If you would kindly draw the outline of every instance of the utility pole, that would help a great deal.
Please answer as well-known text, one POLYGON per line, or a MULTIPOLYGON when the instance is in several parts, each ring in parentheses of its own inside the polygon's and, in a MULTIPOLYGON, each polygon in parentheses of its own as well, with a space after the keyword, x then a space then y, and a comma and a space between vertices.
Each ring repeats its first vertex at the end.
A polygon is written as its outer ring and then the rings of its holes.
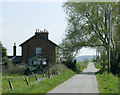
POLYGON ((98 65, 99 63, 99 47, 98 49, 98 65))
POLYGON ((97 47, 96 49, 96 64, 97 62, 97 47))
POLYGON ((110 9, 109 18, 109 35, 108 48, 108 73, 110 73, 110 46, 111 34, 111 11, 110 9))

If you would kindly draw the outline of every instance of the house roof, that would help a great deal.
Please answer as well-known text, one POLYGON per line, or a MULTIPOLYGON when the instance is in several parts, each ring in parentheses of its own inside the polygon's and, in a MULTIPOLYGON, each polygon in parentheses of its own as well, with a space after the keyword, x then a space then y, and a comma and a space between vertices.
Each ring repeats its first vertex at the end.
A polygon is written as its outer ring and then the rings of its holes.
POLYGON ((39 33, 36 34, 21 44, 18 46, 22 46, 23 45, 29 41, 33 38, 37 36, 39 36, 44 39, 48 41, 52 44, 56 46, 59 46, 53 42, 39 33))
POLYGON ((22 61, 22 56, 15 56, 10 60, 14 63, 21 63, 22 61))
POLYGON ((30 59, 36 56, 41 59, 45 60, 47 59, 39 55, 34 54, 36 55, 34 55, 28 58, 30 59))
POLYGON ((11 59, 15 56, 7 56, 9 60, 10 59, 11 59))

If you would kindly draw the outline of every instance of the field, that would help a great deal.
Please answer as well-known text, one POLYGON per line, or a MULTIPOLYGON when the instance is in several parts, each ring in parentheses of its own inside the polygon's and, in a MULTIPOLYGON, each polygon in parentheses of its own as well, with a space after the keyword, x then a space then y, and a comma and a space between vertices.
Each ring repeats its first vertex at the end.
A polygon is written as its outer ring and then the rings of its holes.
MULTIPOLYGON (((28 78, 28 82, 29 84, 28 86, 25 80, 25 76, 24 75, 14 74, 3 74, 2 81, 2 93, 46 93, 51 90, 55 87, 62 83, 70 78, 77 73, 75 72, 74 72, 70 69, 65 66, 66 65, 60 64, 58 64, 54 66, 50 69, 55 69, 57 68, 59 72, 59 75, 54 75, 50 78, 48 78, 48 73, 45 74, 46 78, 44 79, 43 80, 43 75, 41 74, 37 74, 37 78, 40 80, 38 81, 37 82, 34 74, 27 77, 28 78), (13 92, 10 88, 9 84, 8 79, 10 79, 13 87, 13 92)), ((84 64, 86 63, 79 62, 76 64, 79 72, 80 72, 84 69, 86 68, 88 63, 84 64)))
MULTIPOLYGON (((3 74, 2 81, 2 93, 47 93, 47 92, 55 87, 65 81, 71 77, 76 74, 76 73, 69 69, 65 66, 61 64, 54 67, 59 67, 59 75, 54 75, 50 78, 48 78, 48 73, 45 74, 46 78, 45 76, 45 79, 43 79, 43 75, 42 74, 38 74, 37 77, 40 80, 38 81, 37 82, 34 74, 27 77, 28 79, 29 84, 28 86, 25 80, 25 76, 24 75, 12 74, 3 74), (11 91, 9 84, 8 79, 10 79, 13 87, 13 91, 11 91)), ((53 66, 52 68, 54 68, 53 66)))
POLYGON ((14 89, 15 90, 11 91, 9 85, 5 85, 8 80, 7 79, 7 78, 3 80, 3 85, 4 85, 3 89, 3 93, 47 93, 47 92, 55 87, 68 79, 74 75, 75 73, 71 71, 67 72, 63 73, 65 74, 58 75, 51 78, 50 79, 48 78, 44 80, 39 81, 41 82, 35 82, 37 81, 33 78, 29 79, 28 77, 28 81, 29 80, 31 84, 28 85, 26 84, 23 76, 18 76, 17 75, 16 80, 11 80, 13 84, 14 88, 14 89), (9 88, 5 90, 4 90, 5 88, 9 88))

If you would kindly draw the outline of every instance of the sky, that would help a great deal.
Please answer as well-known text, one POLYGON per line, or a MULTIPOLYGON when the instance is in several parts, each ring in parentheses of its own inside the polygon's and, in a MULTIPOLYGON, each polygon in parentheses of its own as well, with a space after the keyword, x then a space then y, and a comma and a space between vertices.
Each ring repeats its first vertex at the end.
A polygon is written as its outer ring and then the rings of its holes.
MULTIPOLYGON (((59 45, 64 37, 65 37, 65 30, 67 26, 67 20, 66 18, 67 16, 63 8, 62 7, 63 3, 61 2, 3 2, 1 3, 0 4, 0 30, 1 28, 0 35, 0 41, 2 41, 4 47, 6 47, 8 55, 12 55, 13 53, 13 44, 16 43, 17 49, 17 55, 21 55, 21 48, 19 45, 29 38, 34 35, 35 31, 35 30, 39 28, 40 30, 47 29, 49 33, 49 39, 55 43, 59 45)), ((84 49, 81 49, 77 56, 84 55, 95 55, 95 50, 87 48, 82 48, 84 49)))

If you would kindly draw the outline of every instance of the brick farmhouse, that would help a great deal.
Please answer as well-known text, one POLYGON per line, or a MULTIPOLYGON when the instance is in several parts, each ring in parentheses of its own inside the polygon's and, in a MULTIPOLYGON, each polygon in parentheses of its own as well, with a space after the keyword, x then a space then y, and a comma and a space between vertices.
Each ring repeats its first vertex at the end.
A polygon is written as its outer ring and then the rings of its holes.
MULTIPOLYGON (((28 65, 44 64, 53 64, 59 61, 58 55, 59 55, 58 49, 58 45, 54 43, 50 40, 48 38, 49 35, 47 34, 49 34, 47 30, 45 28, 43 31, 39 31, 39 29, 36 29, 36 31, 34 35, 30 38, 21 44, 19 45, 22 47, 22 51, 21 62, 26 63, 30 64, 28 65)), ((13 55, 14 53, 13 57, 17 59, 19 57, 17 56, 16 55, 16 47, 14 44, 13 51, 13 55)), ((14 62, 12 63, 16 63, 18 62, 14 62)))

